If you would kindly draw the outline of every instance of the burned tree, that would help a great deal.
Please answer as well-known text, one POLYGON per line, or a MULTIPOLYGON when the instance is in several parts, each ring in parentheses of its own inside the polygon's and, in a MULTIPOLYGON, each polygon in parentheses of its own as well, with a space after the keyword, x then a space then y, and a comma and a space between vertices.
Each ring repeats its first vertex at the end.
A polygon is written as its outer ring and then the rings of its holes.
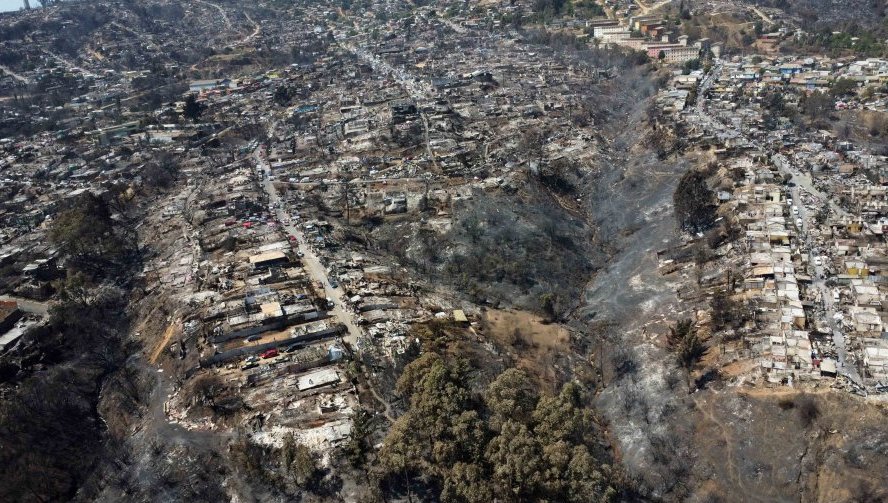
POLYGON ((702 172, 695 170, 690 170, 682 177, 674 194, 673 198, 676 217, 681 228, 686 231, 694 233, 704 232, 712 227, 716 220, 716 212, 715 195, 706 182, 706 178, 702 172))
POLYGON ((689 319, 684 319, 677 322, 676 327, 670 327, 670 331, 667 335, 667 343, 669 348, 673 353, 679 366, 685 370, 687 377, 689 394, 691 390, 691 372, 696 365, 705 354, 707 349, 704 343, 694 325, 693 321, 689 319))

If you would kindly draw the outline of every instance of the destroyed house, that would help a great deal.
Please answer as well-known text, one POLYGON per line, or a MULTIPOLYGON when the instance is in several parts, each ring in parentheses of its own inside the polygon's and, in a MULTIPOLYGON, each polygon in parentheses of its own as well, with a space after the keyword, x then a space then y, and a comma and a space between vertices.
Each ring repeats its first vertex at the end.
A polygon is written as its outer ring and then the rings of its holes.
POLYGON ((249 262, 253 267, 255 269, 262 269, 285 264, 289 262, 289 258, 283 251, 272 251, 249 256, 249 262))

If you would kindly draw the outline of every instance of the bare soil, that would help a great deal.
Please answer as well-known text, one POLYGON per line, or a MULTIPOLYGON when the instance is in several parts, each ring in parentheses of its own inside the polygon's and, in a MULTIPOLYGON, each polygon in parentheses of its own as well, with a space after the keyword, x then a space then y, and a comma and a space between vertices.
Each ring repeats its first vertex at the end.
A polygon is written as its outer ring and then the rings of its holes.
POLYGON ((550 383, 555 381, 554 363, 560 354, 565 354, 570 351, 570 334, 563 325, 546 323, 541 317, 525 311, 487 309, 483 317, 483 333, 492 339, 499 347, 510 348, 510 352, 514 352, 517 366, 528 371, 550 383))

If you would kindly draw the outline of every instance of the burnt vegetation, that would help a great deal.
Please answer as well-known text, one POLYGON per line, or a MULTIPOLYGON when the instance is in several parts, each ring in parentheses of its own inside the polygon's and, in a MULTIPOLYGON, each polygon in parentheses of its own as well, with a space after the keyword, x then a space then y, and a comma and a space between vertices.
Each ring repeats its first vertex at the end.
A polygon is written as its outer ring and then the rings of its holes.
POLYGON ((717 218, 716 214, 715 193, 708 187, 706 174, 698 170, 689 170, 680 180, 675 192, 673 199, 676 217, 682 230, 693 233, 702 233, 713 227, 717 218))
POLYGON ((127 356, 134 351, 127 339, 128 319, 126 313, 129 271, 139 263, 133 235, 113 218, 106 201, 86 193, 58 215, 51 228, 50 238, 63 255, 68 276, 57 283, 58 299, 50 310, 49 323, 26 335, 26 343, 2 357, 4 364, 18 370, 7 375, 2 385, 4 397, 0 414, 0 460, 5 468, 0 475, 0 499, 7 501, 57 501, 69 499, 99 473, 107 460, 112 459, 119 440, 111 429, 127 422, 121 417, 133 413, 146 394, 144 383, 137 372, 127 366, 127 356), (99 413, 102 395, 114 396, 120 402, 109 418, 99 413))
POLYGON ((449 232, 419 231, 413 242, 402 239, 404 229, 385 225, 374 232, 376 246, 393 255, 428 279, 447 283, 481 303, 512 305, 533 310, 552 318, 554 313, 561 313, 577 301, 583 286, 595 269, 594 260, 598 253, 593 245, 594 232, 586 223, 566 212, 538 187, 523 195, 501 196, 480 193, 455 211, 454 224, 449 232), (545 294, 551 294, 549 305, 544 305, 540 300, 545 294))

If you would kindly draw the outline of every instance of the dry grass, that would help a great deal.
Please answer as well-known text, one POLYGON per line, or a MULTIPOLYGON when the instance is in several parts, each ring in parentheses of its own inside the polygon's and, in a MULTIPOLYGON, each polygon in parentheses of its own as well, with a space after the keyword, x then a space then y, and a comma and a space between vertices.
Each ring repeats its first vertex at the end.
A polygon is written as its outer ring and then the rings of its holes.
POLYGON ((554 383, 556 377, 554 364, 557 357, 570 351, 570 335, 562 325, 544 322, 542 318, 526 311, 498 310, 490 309, 485 312, 482 320, 483 326, 483 333, 499 347, 504 348, 516 361, 516 366, 526 370, 548 383, 554 383))

